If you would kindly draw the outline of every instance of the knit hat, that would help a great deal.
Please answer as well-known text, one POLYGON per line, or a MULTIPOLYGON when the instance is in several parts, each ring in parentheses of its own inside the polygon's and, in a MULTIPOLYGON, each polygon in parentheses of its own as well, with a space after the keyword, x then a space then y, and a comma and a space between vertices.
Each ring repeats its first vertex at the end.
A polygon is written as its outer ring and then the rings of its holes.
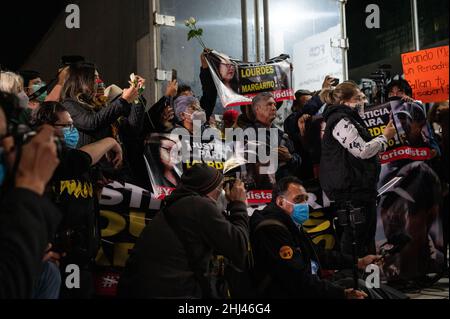
POLYGON ((184 187, 197 193, 201 195, 205 195, 219 187, 223 180, 223 174, 215 168, 211 167, 204 163, 200 164, 196 164, 186 171, 185 171, 181 177, 181 183, 184 187))
POLYGON ((199 100, 196 98, 192 96, 179 96, 174 102, 174 111, 176 116, 180 121, 181 119, 180 115, 184 112, 186 112, 187 108, 196 103, 200 104, 199 103, 199 100))

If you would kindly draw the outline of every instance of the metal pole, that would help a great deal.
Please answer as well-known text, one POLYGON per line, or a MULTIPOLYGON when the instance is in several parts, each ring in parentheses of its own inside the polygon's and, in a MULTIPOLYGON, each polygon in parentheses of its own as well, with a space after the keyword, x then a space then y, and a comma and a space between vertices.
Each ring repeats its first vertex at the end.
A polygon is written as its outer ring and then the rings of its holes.
POLYGON ((265 56, 265 60, 268 60, 270 57, 270 43, 269 14, 269 5, 268 0, 263 0, 263 4, 264 22, 264 36, 265 56))
POLYGON ((254 4, 255 24, 255 30, 256 50, 256 61, 259 62, 260 62, 260 29, 259 10, 259 2, 258 0, 254 0, 254 4))
POLYGON ((248 35, 247 10, 247 0, 241 0, 241 9, 242 29, 242 51, 243 61, 248 62, 248 35))
POLYGON ((417 0, 410 0, 411 10, 412 26, 413 44, 416 51, 420 50, 419 29, 418 9, 417 8, 417 0))
MULTIPOLYGON (((340 1, 341 21, 341 39, 346 39, 347 42, 346 21, 346 4, 347 0, 338 0, 340 1)), ((341 48, 342 52, 343 70, 343 80, 346 81, 348 80, 348 50, 347 43, 346 43, 344 48, 341 48)))
MULTIPOLYGON (((154 66, 153 75, 155 78, 155 70, 161 67, 161 50, 160 41, 161 43, 160 27, 153 23, 152 27, 153 29, 153 39, 154 43, 153 48, 154 66)), ((161 83, 155 79, 154 82, 154 88, 155 92, 154 94, 155 98, 155 102, 160 99, 161 92, 160 94, 161 83)), ((159 0, 152 0, 152 9, 153 13, 152 16, 154 16, 154 13, 159 12, 160 7, 159 0)))

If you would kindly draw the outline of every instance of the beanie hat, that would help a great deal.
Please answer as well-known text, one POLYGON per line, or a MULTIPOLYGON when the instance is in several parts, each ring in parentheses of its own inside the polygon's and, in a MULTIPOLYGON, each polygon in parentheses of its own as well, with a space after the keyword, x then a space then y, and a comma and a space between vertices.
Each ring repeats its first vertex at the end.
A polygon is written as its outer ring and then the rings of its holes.
POLYGON ((223 174, 215 168, 211 167, 204 163, 200 164, 196 164, 186 171, 184 173, 181 177, 181 183, 184 187, 197 193, 201 195, 205 195, 219 187, 223 180, 223 174))

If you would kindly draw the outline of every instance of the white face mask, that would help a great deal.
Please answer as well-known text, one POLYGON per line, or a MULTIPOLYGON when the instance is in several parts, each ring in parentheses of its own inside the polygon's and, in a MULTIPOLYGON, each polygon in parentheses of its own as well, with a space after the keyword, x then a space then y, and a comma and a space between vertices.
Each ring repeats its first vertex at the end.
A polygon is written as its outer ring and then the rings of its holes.
POLYGON ((191 116, 192 121, 200 121, 202 125, 206 123, 206 113, 203 111, 195 111, 191 116))
POLYGON ((23 91, 21 91, 21 92, 17 94, 17 96, 19 100, 19 107, 23 109, 29 108, 28 107, 29 103, 29 99, 25 92, 23 91))

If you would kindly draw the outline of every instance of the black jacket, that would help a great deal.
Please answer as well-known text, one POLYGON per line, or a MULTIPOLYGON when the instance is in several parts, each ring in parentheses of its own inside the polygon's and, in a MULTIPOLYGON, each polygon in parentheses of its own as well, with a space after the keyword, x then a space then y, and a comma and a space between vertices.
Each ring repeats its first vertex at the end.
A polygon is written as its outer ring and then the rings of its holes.
POLYGON ((320 169, 320 182, 323 189, 330 199, 336 201, 349 201, 353 200, 372 201, 377 197, 377 184, 381 168, 379 161, 378 154, 368 159, 361 159, 354 156, 339 143, 333 136, 333 130, 336 124, 342 119, 347 118, 356 128, 359 134, 365 142, 369 142, 372 138, 358 112, 344 105, 329 106, 323 115, 326 122, 326 126, 322 142, 322 147, 320 169))
POLYGON ((0 208, 0 299, 18 299, 31 298, 33 289, 36 281, 38 279, 42 269, 42 259, 47 245, 51 240, 59 223, 61 218, 60 213, 52 203, 47 199, 28 190, 22 189, 13 189, 5 198, 2 202, 0 208))
POLYGON ((207 119, 211 116, 214 110, 216 104, 217 96, 217 91, 209 68, 201 68, 200 73, 200 79, 202 87, 202 96, 200 100, 200 106, 204 109, 206 113, 207 119))
POLYGON ((228 258, 238 267, 244 267, 248 250, 248 218, 246 205, 240 202, 234 202, 229 205, 231 215, 226 219, 219 211, 211 199, 199 195, 180 186, 166 200, 166 209, 161 211, 144 229, 131 254, 119 284, 119 296, 129 298, 173 298, 202 297, 201 288, 190 265, 190 260, 203 273, 208 273, 208 265, 214 251, 228 258), (170 214, 171 221, 177 225, 179 238, 168 223, 165 214, 170 214), (189 247, 192 257, 189 261, 184 245, 189 247), (184 239, 185 243, 180 242, 179 237, 184 239))
POLYGON ((305 139, 302 139, 298 125, 298 121, 303 114, 304 114, 302 110, 289 114, 284 123, 284 130, 288 135, 293 144, 296 153, 301 155, 301 164, 295 175, 299 177, 301 180, 306 181, 314 178, 313 161, 310 154, 311 150, 310 149, 312 145, 304 145, 305 139))
MULTIPOLYGON (((302 160, 300 156, 296 151, 292 142, 289 138, 288 134, 277 128, 276 126, 272 125, 271 129, 277 129, 277 147, 281 147, 283 146, 287 148, 292 156, 291 160, 285 165, 280 166, 280 162, 276 174, 276 179, 278 180, 284 177, 292 175, 296 175, 300 167, 302 160)), ((264 133, 265 137, 261 140, 264 140, 266 144, 266 155, 270 154, 271 150, 270 139, 270 132, 267 128, 257 121, 255 121, 250 125, 246 127, 246 129, 251 128, 255 130, 257 139, 258 140, 260 139, 258 135, 259 133, 259 129, 265 129, 264 133)))
POLYGON ((320 279, 319 275, 322 265, 326 269, 343 269, 352 267, 352 258, 333 251, 322 250, 311 241, 307 234, 296 226, 292 219, 275 204, 271 203, 261 211, 256 211, 252 216, 250 221, 251 229, 251 240, 255 263, 255 277, 257 284, 261 289, 262 297, 271 298, 305 298, 338 299, 345 298, 344 288, 336 285, 329 281, 320 279), (267 225, 255 232, 257 225, 266 219, 273 219, 283 224, 286 228, 276 225, 267 225), (311 260, 318 264, 317 276, 312 274, 311 260), (285 255, 286 251, 292 255, 285 255), (266 281, 265 285, 260 283, 266 281))
POLYGON ((70 114, 74 122, 74 126, 78 129, 80 137, 78 144, 78 148, 88 144, 90 144, 104 138, 113 136, 112 135, 111 125, 122 116, 127 117, 129 116, 132 106, 126 100, 119 98, 111 104, 96 111, 87 105, 72 99, 66 99, 63 104, 70 114))

